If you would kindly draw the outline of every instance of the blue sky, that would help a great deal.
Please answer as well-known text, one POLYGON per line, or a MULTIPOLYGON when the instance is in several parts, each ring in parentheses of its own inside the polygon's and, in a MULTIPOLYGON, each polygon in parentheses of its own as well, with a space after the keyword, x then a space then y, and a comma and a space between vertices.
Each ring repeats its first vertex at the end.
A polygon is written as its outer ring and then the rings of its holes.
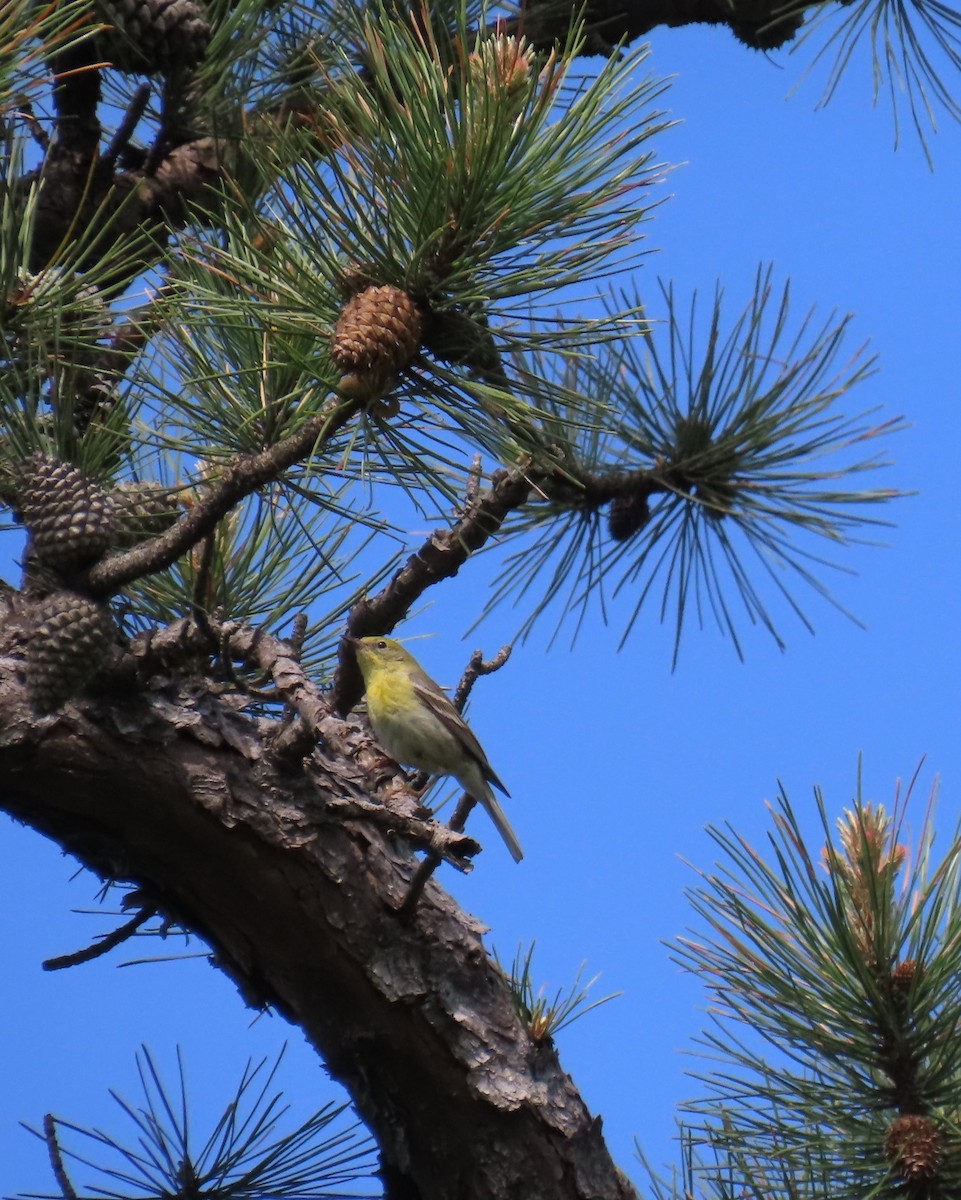
MULTIPOLYGON (((948 122, 932 142, 934 173, 910 135, 895 153, 887 104, 871 108, 869 63, 862 54, 832 105, 815 112, 816 82, 786 99, 810 54, 764 58, 719 30, 658 31, 650 68, 675 79, 663 102, 683 123, 660 138, 658 156, 677 165, 664 188, 670 195, 647 228, 651 254, 637 280, 653 302, 656 274, 709 297, 721 278, 734 314, 747 301, 758 263, 772 262, 778 283, 790 276, 797 317, 809 307, 855 313, 849 349, 870 338, 881 370, 853 393, 849 406, 907 418, 909 427, 888 445, 893 465, 878 482, 917 493, 890 506, 885 548, 851 547, 837 555, 855 574, 832 577, 834 593, 865 623, 863 630, 812 595, 813 637, 784 612, 785 653, 762 631, 746 630, 744 663, 713 628, 688 628, 677 669, 671 673, 671 635, 651 606, 620 653, 616 610, 609 628, 593 621, 572 651, 536 632, 498 675, 478 682, 470 718, 512 797, 505 805, 528 855, 517 868, 478 813, 477 834, 488 846, 471 877, 445 879, 465 907, 492 928, 488 939, 508 961, 521 941, 536 939, 535 974, 553 992, 577 974, 602 974, 595 993, 624 992, 559 1035, 561 1058, 604 1125, 611 1149, 631 1175, 635 1136, 655 1162, 672 1161, 675 1104, 699 1091, 685 1053, 703 1023, 701 987, 672 963, 666 946, 691 920, 682 892, 716 856, 704 826, 728 822, 751 840, 761 841, 770 825, 765 807, 781 781, 813 834, 818 830, 811 789, 821 786, 832 818, 851 800, 861 754, 867 795, 886 803, 923 760, 913 825, 919 825, 928 791, 940 780, 944 839, 953 827, 961 781, 958 717, 961 685, 958 487, 961 227, 957 220, 961 132, 948 122)), ((126 957, 164 952, 158 942, 139 943, 104 961, 54 975, 40 972, 40 959, 82 946, 108 922, 70 912, 91 905, 96 885, 36 834, 0 823, 3 987, 0 1005, 5 1086, 0 1097, 0 1195, 54 1189, 43 1146, 17 1128, 21 1119, 38 1125, 44 1112, 120 1131, 125 1121, 106 1089, 137 1100, 134 1052, 145 1041, 172 1081, 175 1046, 182 1045, 199 1118, 226 1103, 246 1061, 290 1045, 281 1079, 301 1116, 336 1094, 298 1031, 272 1015, 253 1020, 227 981, 201 960, 116 969, 126 957)), ((404 634, 435 633, 416 650, 436 679, 453 684, 475 645, 490 653, 512 636, 514 616, 502 608, 464 642, 461 637, 483 602, 491 572, 482 562, 439 592, 404 634)))

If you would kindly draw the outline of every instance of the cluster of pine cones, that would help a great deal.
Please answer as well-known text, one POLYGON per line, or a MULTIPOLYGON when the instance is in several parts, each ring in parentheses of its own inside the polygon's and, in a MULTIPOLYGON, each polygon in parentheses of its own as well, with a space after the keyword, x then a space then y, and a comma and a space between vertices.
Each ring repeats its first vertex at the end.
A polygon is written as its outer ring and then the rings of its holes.
POLYGON ((117 69, 124 72, 152 74, 195 65, 205 57, 212 35, 211 27, 204 6, 194 0, 94 0, 94 14, 108 26, 98 34, 97 47, 99 54, 117 69))
POLYGON ((34 617, 26 652, 26 682, 33 707, 40 712, 53 711, 79 692, 107 665, 116 636, 116 626, 106 599, 85 594, 75 577, 111 550, 124 548, 161 531, 178 517, 176 498, 164 488, 132 484, 108 491, 86 477, 76 466, 37 452, 17 467, 10 490, 12 506, 30 534, 25 561, 25 589, 33 598, 34 617))

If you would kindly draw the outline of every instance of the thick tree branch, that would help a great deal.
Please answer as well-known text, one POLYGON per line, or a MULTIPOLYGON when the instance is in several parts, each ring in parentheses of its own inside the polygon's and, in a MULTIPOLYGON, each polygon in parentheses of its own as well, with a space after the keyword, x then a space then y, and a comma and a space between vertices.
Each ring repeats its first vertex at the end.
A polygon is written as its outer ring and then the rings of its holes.
MULTIPOLYGON (((588 36, 585 53, 609 55, 621 42, 632 42, 661 26, 678 27, 694 24, 727 25, 740 40, 758 48, 774 48, 793 38, 803 21, 806 10, 817 5, 801 3, 787 6, 779 0, 634 0, 629 5, 620 0, 590 0, 583 11, 588 36)), ((570 10, 558 7, 552 0, 528 0, 516 27, 536 46, 549 49, 557 38, 564 38, 570 17, 570 10)))
MULTIPOLYGON (((627 1200, 635 1193, 609 1159, 599 1130, 549 1046, 535 1046, 518 1020, 505 978, 484 952, 478 926, 432 880, 408 921, 396 915, 417 862, 406 843, 356 814, 384 792, 364 763, 365 734, 359 723, 327 720, 324 740, 301 771, 275 772, 266 754, 243 753, 224 732, 241 718, 211 696, 187 709, 157 692, 72 708, 57 718, 33 716, 11 658, 0 659, 0 795, 5 811, 47 835, 102 876, 143 885, 165 913, 204 938, 247 999, 271 1006, 304 1029, 334 1075, 347 1086, 382 1148, 390 1194, 426 1200, 507 1200, 627 1200)), ((254 738, 260 727, 250 721, 245 737, 254 738)))

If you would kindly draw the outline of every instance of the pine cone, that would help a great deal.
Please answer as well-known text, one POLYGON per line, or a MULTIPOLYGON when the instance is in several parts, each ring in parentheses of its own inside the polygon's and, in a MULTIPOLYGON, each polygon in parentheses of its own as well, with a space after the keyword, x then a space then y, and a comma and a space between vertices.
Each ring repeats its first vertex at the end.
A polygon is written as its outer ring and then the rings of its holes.
POLYGON ((82 690, 101 670, 115 634, 115 625, 108 606, 75 593, 61 590, 38 602, 35 611, 35 624, 26 651, 26 681, 31 703, 38 712, 52 712, 82 690))
POLYGON ((892 970, 891 979, 892 993, 896 1000, 903 1001, 919 971, 918 963, 912 959, 902 961, 892 970))
POLYGON ((616 497, 611 503, 608 512, 608 527, 611 538, 615 541, 623 542, 628 540, 648 523, 650 515, 647 493, 635 493, 616 497))
POLYGON ((423 329, 423 316, 415 301, 404 291, 390 285, 368 287, 355 295, 346 303, 334 329, 331 352, 334 363, 352 380, 370 385, 372 390, 409 364, 420 347, 423 329))
POLYGON ((176 492, 159 485, 140 483, 123 483, 111 492, 115 515, 113 546, 117 548, 130 547, 148 538, 162 533, 176 522, 183 511, 176 492))
POLYGON ((17 506, 22 520, 31 534, 33 551, 42 565, 64 573, 74 570, 99 559, 110 546, 114 527, 114 506, 106 492, 83 475, 75 466, 41 454, 34 454, 21 467, 17 492, 17 506))
POLYGON ((152 74, 166 71, 176 66, 191 67, 202 61, 206 54, 211 37, 211 29, 203 8, 193 0, 96 0, 100 15, 114 27, 98 36, 98 50, 120 71, 152 74))
POLYGON ((937 1176, 942 1160, 941 1135, 929 1118, 921 1115, 898 1116, 888 1127, 884 1143, 885 1154, 900 1177, 907 1182, 932 1179, 937 1176))

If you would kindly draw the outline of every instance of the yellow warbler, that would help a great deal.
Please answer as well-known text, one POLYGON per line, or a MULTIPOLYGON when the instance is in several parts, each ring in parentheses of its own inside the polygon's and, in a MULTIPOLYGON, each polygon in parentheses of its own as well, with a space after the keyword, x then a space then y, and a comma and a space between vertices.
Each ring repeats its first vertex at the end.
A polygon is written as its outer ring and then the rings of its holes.
POLYGON ((396 640, 380 637, 350 638, 366 687, 368 714, 373 731, 386 752, 397 761, 433 775, 453 776, 467 793, 484 806, 516 862, 524 856, 521 846, 492 790, 491 783, 508 796, 508 792, 491 767, 478 740, 441 688, 427 675, 411 654, 396 640))

